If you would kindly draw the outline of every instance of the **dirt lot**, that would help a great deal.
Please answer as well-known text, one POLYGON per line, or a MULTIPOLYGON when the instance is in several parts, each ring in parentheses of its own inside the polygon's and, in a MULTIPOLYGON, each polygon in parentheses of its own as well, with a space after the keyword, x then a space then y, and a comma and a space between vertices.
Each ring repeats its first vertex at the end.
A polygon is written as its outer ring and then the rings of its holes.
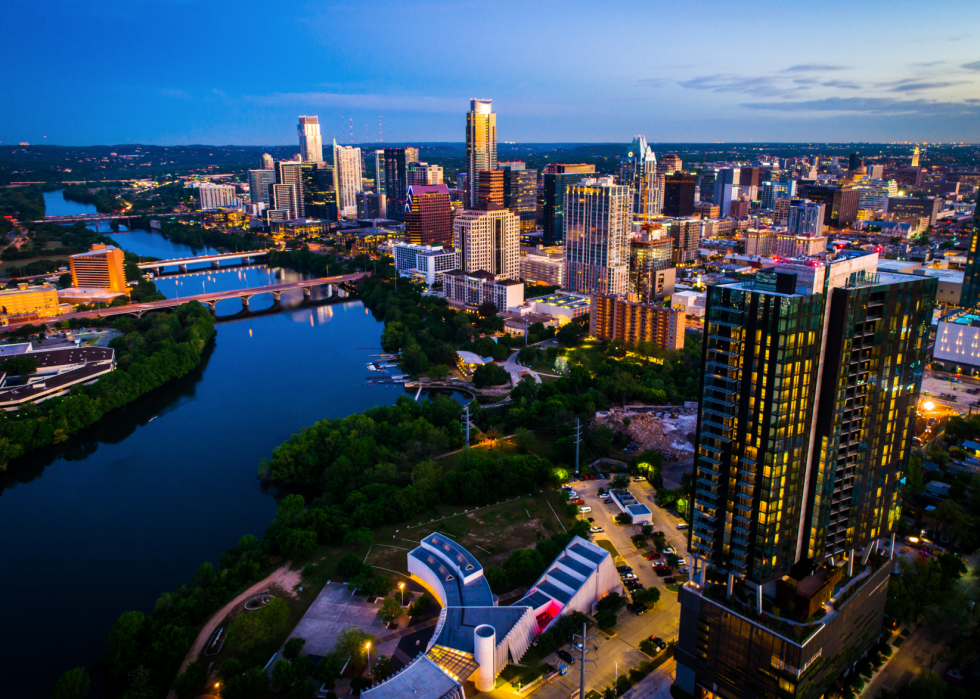
POLYGON ((697 420, 696 410, 679 408, 629 407, 625 409, 616 408, 596 414, 596 423, 608 427, 616 432, 625 430, 633 442, 640 446, 636 453, 649 449, 667 451, 682 460, 690 460, 694 453, 694 436, 697 420), (624 428, 623 417, 629 417, 630 425, 624 428), (671 414, 677 414, 678 418, 672 418, 671 414))

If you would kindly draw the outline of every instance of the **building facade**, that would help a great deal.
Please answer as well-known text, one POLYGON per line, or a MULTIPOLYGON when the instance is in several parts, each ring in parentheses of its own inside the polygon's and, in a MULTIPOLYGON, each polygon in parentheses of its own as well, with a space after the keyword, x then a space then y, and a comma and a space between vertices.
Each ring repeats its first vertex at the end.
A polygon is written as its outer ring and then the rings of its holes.
POLYGON ((703 226, 701 219, 693 218, 684 218, 665 221, 662 228, 673 241, 672 262, 676 265, 690 264, 696 261, 698 256, 698 244, 701 238, 703 226))
POLYGON ((70 256, 69 260, 72 278, 72 286, 76 288, 95 289, 107 289, 113 292, 128 293, 129 288, 126 282, 124 267, 124 252, 119 248, 102 244, 94 244, 90 251, 70 256))
POLYGON ((662 349, 674 350, 683 349, 685 334, 685 318, 683 313, 663 306, 630 301, 623 297, 609 294, 593 294, 590 311, 590 335, 604 341, 617 340, 633 345, 642 342, 652 342, 662 349))
POLYGON ((233 206, 237 206, 239 203, 235 193, 235 187, 231 185, 220 185, 209 183, 203 183, 198 187, 199 209, 202 210, 233 206))
POLYGON ((275 183, 275 172, 271 169, 261 169, 257 170, 248 170, 248 177, 250 202, 253 204, 263 203, 268 206, 271 202, 269 186, 275 183))
POLYGON ((475 310, 483 303, 492 302, 499 312, 522 306, 524 302, 524 283, 515 279, 507 279, 484 271, 466 272, 457 269, 442 274, 443 290, 447 301, 452 308, 467 310, 475 310))
POLYGON ((569 185, 579 182, 583 177, 594 176, 595 166, 588 164, 555 164, 546 166, 543 175, 542 204, 542 219, 543 237, 547 243, 562 243, 564 234, 564 213, 565 195, 569 185))
POLYGON ((492 109, 492 100, 472 99, 467 117, 466 147, 468 196, 464 200, 468 207, 476 207, 476 193, 477 173, 481 171, 491 171, 497 168, 496 116, 492 109))
POLYGON ((453 220, 453 246, 461 255, 460 263, 462 271, 468 273, 483 271, 507 279, 518 279, 520 271, 519 253, 520 221, 517 215, 505 208, 491 210, 465 210, 453 220))
POLYGON ((438 245, 423 245, 401 242, 392 244, 392 250, 396 271, 403 276, 416 276, 430 287, 447 272, 459 269, 459 255, 455 250, 438 245))
POLYGON ((503 162, 498 165, 503 173, 503 205, 519 216, 521 223, 521 234, 533 233, 536 229, 537 207, 537 170, 527 170, 523 162, 503 162))
POLYGON ((568 187, 565 197, 564 228, 565 275, 564 288, 577 293, 626 294, 629 290, 629 262, 632 225, 632 193, 629 186, 614 184, 611 177, 585 179, 568 187))
POLYGON ((976 206, 974 212, 970 240, 967 252, 967 259, 964 274, 963 290, 961 296, 961 305, 970 309, 976 308, 980 302, 980 206, 976 206))
POLYGON ((672 260, 673 242, 670 238, 664 237, 650 240, 634 239, 630 242, 630 291, 635 293, 640 301, 647 303, 673 293, 676 272, 673 268, 672 260))
POLYGON ((697 180, 694 175, 681 172, 676 172, 665 176, 662 212, 664 216, 675 217, 684 217, 693 215, 695 206, 695 192, 697 185, 697 180))
POLYGON ((563 283, 564 255, 560 247, 555 246, 549 248, 539 245, 534 248, 521 248, 520 255, 520 278, 526 282, 561 287, 563 283))
POLYGON ((825 206, 818 203, 798 200, 791 203, 788 214, 788 234, 795 236, 819 237, 823 235, 825 206))
POLYGON ((621 157, 617 180, 619 184, 631 187, 633 196, 633 217, 641 221, 650 220, 660 214, 662 206, 663 191, 659 184, 662 174, 658 173, 656 156, 642 135, 636 135, 633 140, 625 156, 621 157))
POLYGON ((287 218, 302 218, 306 216, 304 200, 303 175, 303 163, 299 161, 276 161, 275 165, 276 183, 271 186, 272 201, 271 205, 273 209, 288 212, 287 218))
POLYGON ((334 139, 333 146, 333 164, 337 194, 338 216, 344 218, 353 218, 357 216, 356 195, 363 190, 363 180, 360 148, 348 146, 339 146, 334 139))
POLYGON ((441 245, 450 246, 453 242, 452 209, 448 187, 444 184, 435 184, 431 185, 409 185, 406 192, 405 209, 404 216, 407 242, 419 245, 441 245))
POLYGON ((321 134, 317 116, 299 116, 298 132, 301 160, 304 162, 321 162, 323 159, 321 134))
POLYGON ((40 286, 30 286, 26 283, 20 283, 17 288, 0 290, 0 313, 7 318, 26 315, 31 315, 37 318, 44 318, 59 315, 61 311, 56 288, 47 283, 40 286))
POLYGON ((384 182, 387 216, 390 220, 405 220, 407 191, 409 184, 409 173, 410 165, 419 162, 419 149, 415 147, 407 147, 403 148, 385 148, 383 157, 384 169, 384 182))

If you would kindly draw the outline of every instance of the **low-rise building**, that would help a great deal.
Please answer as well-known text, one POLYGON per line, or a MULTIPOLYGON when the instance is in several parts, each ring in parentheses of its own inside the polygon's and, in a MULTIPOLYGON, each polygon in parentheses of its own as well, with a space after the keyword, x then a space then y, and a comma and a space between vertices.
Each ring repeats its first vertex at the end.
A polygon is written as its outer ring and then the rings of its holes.
POLYGON ((499 311, 520 308, 524 303, 524 286, 522 282, 497 276, 485 271, 465 272, 458 269, 442 274, 444 295, 452 308, 474 311, 483 303, 492 302, 499 311))
POLYGON ((700 318, 704 316, 705 312, 705 304, 706 296, 704 292, 688 291, 676 291, 672 296, 670 300, 672 309, 682 312, 685 316, 700 318))
POLYGON ((520 250, 520 276, 526 283, 536 283, 551 286, 561 286, 563 282, 564 261, 562 248, 558 246, 546 247, 540 244, 532 248, 523 245, 520 250))
POLYGON ((318 219, 304 219, 289 219, 281 221, 271 221, 270 226, 271 232, 274 238, 293 238, 305 236, 320 236, 325 234, 329 228, 328 222, 318 219))
POLYGON ((563 325, 590 312, 591 304, 591 297, 587 295, 561 291, 547 296, 529 299, 527 303, 532 313, 553 317, 558 320, 559 324, 563 325))
POLYGON ((628 490, 609 489, 609 493, 614 504, 619 508, 621 512, 631 516, 633 524, 639 524, 648 522, 652 522, 652 513, 648 506, 639 502, 628 490))
POLYGON ((453 248, 440 245, 423 245, 405 242, 396 242, 391 245, 396 271, 402 276, 409 276, 423 282, 431 287, 447 272, 459 269, 460 265, 459 255, 453 248))
POLYGON ((59 302, 57 289, 47 283, 40 286, 30 286, 26 283, 19 283, 17 288, 0 290, 0 312, 7 319, 3 324, 20 322, 20 316, 33 315, 35 319, 57 316, 62 312, 59 302))
POLYGON ((641 342, 652 342, 663 349, 672 350, 682 349, 684 345, 685 325, 683 314, 676 310, 655 305, 630 301, 620 296, 595 294, 591 300, 590 334, 601 340, 618 340, 634 345, 641 342))
POLYGON ((244 209, 236 207, 220 207, 201 211, 202 224, 206 227, 233 228, 243 228, 248 226, 250 218, 248 212, 244 209))
POLYGON ((41 401, 67 392, 71 386, 81 383, 86 383, 114 370, 114 350, 106 347, 95 347, 61 346, 52 348, 34 347, 31 343, 3 346, 0 357, 5 360, 15 356, 31 357, 37 361, 37 370, 28 376, 10 376, 0 372, 0 410, 14 410, 24 403, 41 401))

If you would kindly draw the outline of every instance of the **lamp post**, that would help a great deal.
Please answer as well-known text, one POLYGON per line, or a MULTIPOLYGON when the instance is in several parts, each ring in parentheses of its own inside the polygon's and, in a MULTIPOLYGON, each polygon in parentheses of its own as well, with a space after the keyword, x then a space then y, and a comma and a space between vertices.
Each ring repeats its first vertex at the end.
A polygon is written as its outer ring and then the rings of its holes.
POLYGON ((401 604, 404 608, 404 589, 405 585, 404 582, 400 582, 398 586, 401 594, 401 604))
POLYGON ((370 653, 371 643, 372 642, 368 641, 365 646, 367 654, 367 664, 368 674, 372 673, 371 672, 370 665, 370 653))
POLYGON ((617 696, 619 694, 618 687, 618 662, 614 661, 615 669, 615 673, 614 692, 617 696))

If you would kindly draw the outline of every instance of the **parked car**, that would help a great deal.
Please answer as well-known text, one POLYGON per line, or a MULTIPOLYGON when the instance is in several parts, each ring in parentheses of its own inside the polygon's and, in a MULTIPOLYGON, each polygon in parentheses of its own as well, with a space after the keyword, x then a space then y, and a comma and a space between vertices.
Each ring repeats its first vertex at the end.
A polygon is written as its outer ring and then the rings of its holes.
POLYGON ((649 608, 645 604, 641 603, 631 603, 626 605, 627 609, 631 612, 636 615, 640 615, 646 612, 649 608))
POLYGON ((586 520, 590 523, 594 523, 594 518, 590 517, 586 520))
POLYGON ((584 505, 585 501, 580 498, 571 501, 572 504, 577 505, 584 505))
POLYGON ((594 526, 590 528, 590 532, 593 533, 603 533, 604 531, 602 527, 598 526, 594 526))
POLYGON ((637 580, 637 576, 635 574, 631 573, 621 573, 620 577, 621 577, 623 581, 637 580))
POLYGON ((676 579, 673 577, 669 576, 664 578, 664 583, 667 585, 672 585, 676 584, 676 579))
POLYGON ((660 552, 665 556, 670 555, 676 553, 674 549, 670 547, 666 547, 660 552))
POLYGON ((658 553, 651 553, 646 556, 647 560, 656 560, 660 559, 660 554, 658 553))
POLYGON ((622 572, 631 572, 633 571, 632 567, 631 567, 627 565, 622 565, 617 567, 617 571, 622 572))
POLYGON ((642 476, 636 476, 638 477, 634 477, 633 480, 635 482, 642 482, 646 480, 646 478, 642 476))
POLYGON ((652 642, 658 653, 663 651, 667 649, 667 645, 660 637, 651 636, 650 639, 652 642))
POLYGON ((592 511, 592 508, 589 506, 580 506, 579 508, 579 512, 583 514, 588 513, 592 511))
POLYGON ((567 651, 561 649, 556 652, 557 656, 564 662, 569 665, 574 664, 575 658, 567 651))
POLYGON ((685 523, 679 523, 681 524, 677 524, 676 528, 680 531, 688 529, 688 525, 685 523))

